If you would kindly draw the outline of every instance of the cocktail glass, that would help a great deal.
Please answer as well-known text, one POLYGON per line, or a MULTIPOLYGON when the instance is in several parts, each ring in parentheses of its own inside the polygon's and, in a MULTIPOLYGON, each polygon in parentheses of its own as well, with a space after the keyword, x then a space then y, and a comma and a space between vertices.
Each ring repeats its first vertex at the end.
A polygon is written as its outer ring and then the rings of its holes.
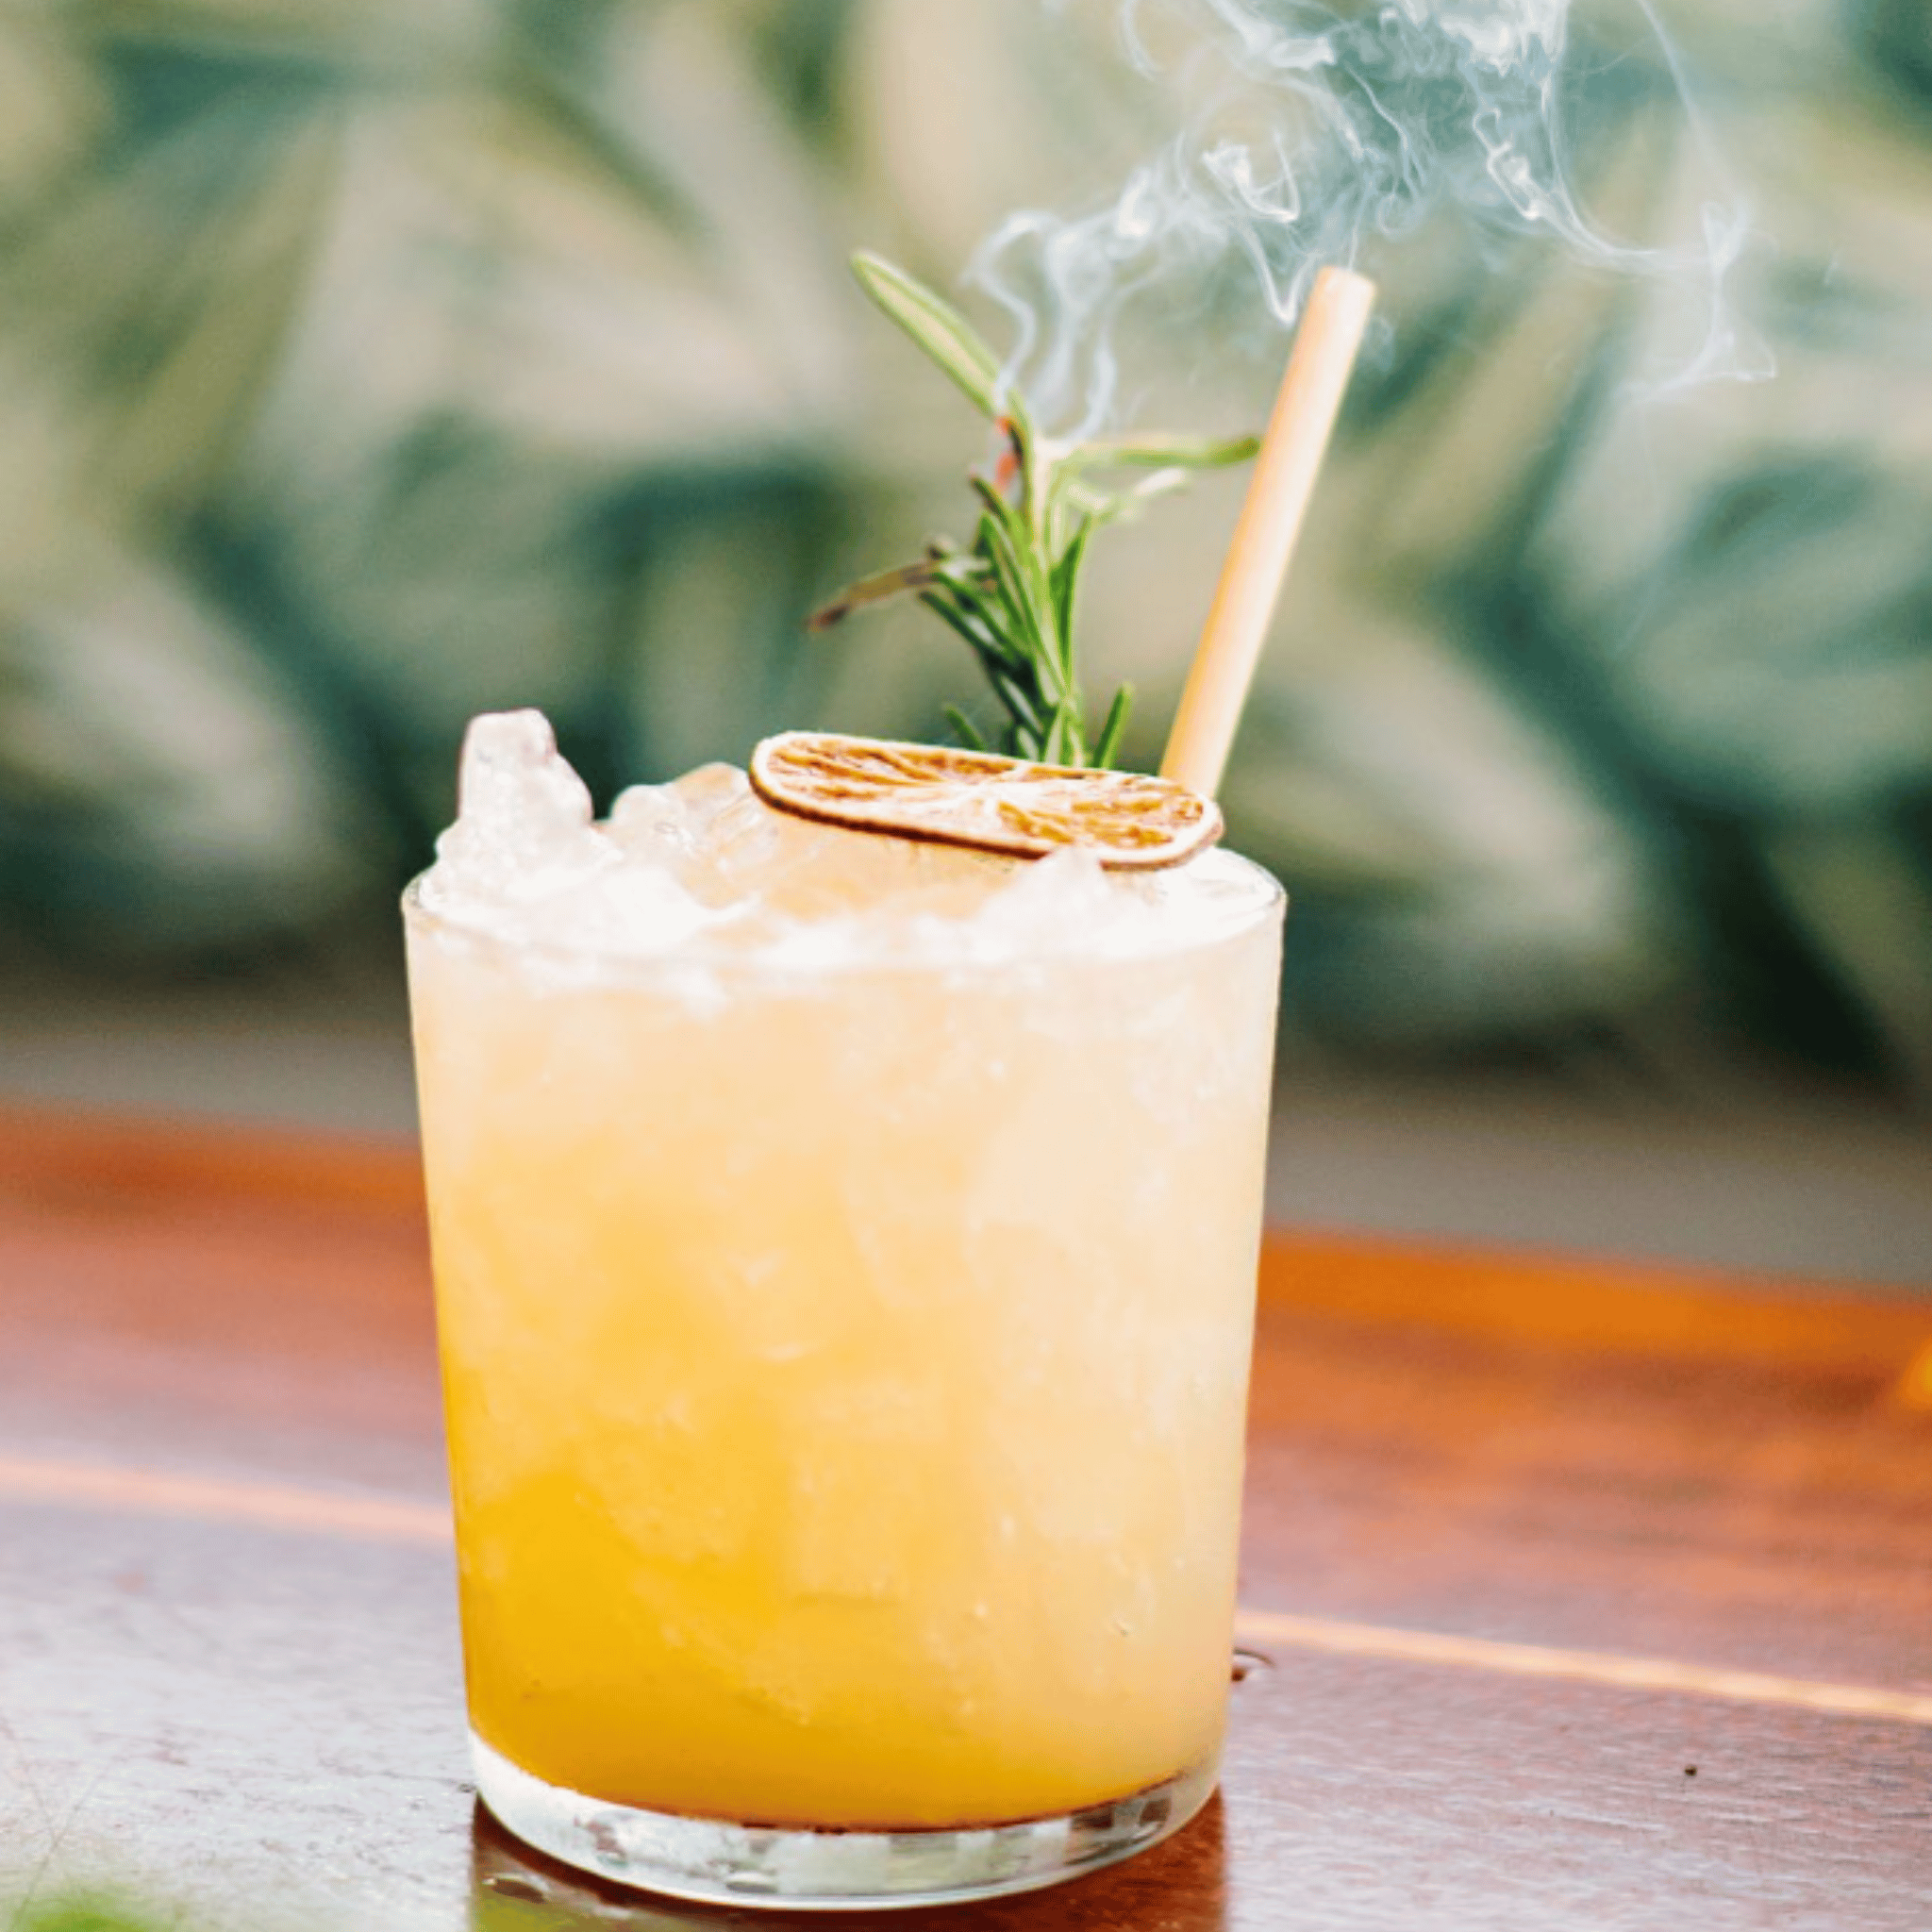
MULTIPOLYGON (((501 919, 425 875, 405 901, 477 1790, 511 1832, 575 1866, 683 1898, 795 1906, 910 1905, 1021 1890, 1113 1861, 1180 1828, 1213 1790, 1227 1696, 1244 1422, 1283 895, 1266 874, 1224 853, 1139 883, 1106 877, 1085 857, 1020 865, 786 824, 715 769, 619 807, 615 828, 685 811, 665 849, 699 889, 658 943, 644 920, 576 922, 570 908, 623 889, 629 859, 600 859, 549 908, 530 891, 501 919)), ((494 756, 534 785, 548 734, 505 749, 494 756)), ((573 798, 574 837, 606 840, 573 798)))

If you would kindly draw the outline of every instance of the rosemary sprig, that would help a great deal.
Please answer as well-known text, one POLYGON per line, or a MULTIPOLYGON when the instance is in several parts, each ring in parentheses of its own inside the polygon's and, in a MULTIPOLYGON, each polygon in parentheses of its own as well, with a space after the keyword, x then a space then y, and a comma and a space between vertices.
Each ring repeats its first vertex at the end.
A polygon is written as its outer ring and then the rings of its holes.
MULTIPOLYGON (((1078 575, 1093 531, 1185 484, 1191 471, 1245 461, 1258 446, 1255 438, 1211 440, 1161 435, 1091 439, 1072 444, 1041 438, 1019 393, 1002 383, 1000 359, 960 313, 923 283, 874 255, 860 253, 852 264, 862 290, 995 425, 998 445, 991 472, 968 471, 980 513, 970 547, 935 538, 922 559, 862 578, 813 615, 807 627, 823 631, 859 608, 904 594, 915 595, 971 647, 1007 715, 999 748, 1021 757, 1072 766, 1110 766, 1117 756, 1134 694, 1124 684, 1115 692, 1097 732, 1089 733, 1074 636, 1078 575), (1109 487, 1101 479, 1117 471, 1146 471, 1136 482, 1109 487)), ((961 742, 986 749, 983 736, 958 706, 947 706, 944 713, 961 742)))

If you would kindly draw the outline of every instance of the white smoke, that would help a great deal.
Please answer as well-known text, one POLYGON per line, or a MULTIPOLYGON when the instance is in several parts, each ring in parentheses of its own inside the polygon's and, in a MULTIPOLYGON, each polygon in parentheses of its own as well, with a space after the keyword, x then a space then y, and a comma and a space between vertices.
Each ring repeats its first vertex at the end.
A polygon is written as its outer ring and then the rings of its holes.
POLYGON ((1698 293, 1703 341, 1653 392, 1715 378, 1755 379, 1771 374, 1770 357, 1733 315, 1724 287, 1750 233, 1749 208, 1733 188, 1651 0, 1627 0, 1649 31, 1652 57, 1707 198, 1698 235, 1660 247, 1606 233, 1579 205, 1566 113, 1571 0, 1123 0, 1119 32, 1127 59, 1189 104, 1181 135, 1127 176, 1113 198, 1076 215, 1032 210, 1012 215, 983 244, 968 274, 1012 315, 1018 335, 1008 368, 1042 420, 1092 429, 1115 411, 1118 371, 1113 337, 1123 313, 1144 291, 1201 286, 1234 259, 1243 263, 1269 314, 1291 325, 1322 265, 1356 266, 1377 238, 1401 238, 1447 208, 1493 237, 1547 236, 1576 259, 1621 275, 1663 279, 1698 293), (1150 51, 1155 25, 1186 50, 1166 60, 1150 51))

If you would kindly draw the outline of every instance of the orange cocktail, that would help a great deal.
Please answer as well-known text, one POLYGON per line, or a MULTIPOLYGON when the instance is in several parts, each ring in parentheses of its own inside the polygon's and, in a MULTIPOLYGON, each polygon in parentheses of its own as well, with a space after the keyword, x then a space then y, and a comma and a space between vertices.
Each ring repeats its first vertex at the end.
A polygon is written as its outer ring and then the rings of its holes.
POLYGON ((1024 866, 781 820, 721 768, 625 801, 601 828, 526 714, 486 722, 472 746, 464 824, 409 901, 410 961, 471 1702, 483 1796, 522 1834, 576 1861, 693 1896, 882 1900, 1013 1889, 1127 1850, 1180 1822, 1210 1790, 1224 1712, 1281 896, 1267 875, 1224 854, 1136 882, 1108 877, 1080 854, 1024 866))

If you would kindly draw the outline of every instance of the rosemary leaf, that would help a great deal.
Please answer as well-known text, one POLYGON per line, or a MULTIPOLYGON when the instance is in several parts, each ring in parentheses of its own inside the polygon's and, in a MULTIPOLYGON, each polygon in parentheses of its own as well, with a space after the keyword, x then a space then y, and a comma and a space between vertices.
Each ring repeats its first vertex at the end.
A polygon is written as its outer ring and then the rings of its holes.
POLYGON ((996 418, 1002 411, 999 358, 962 314, 930 289, 875 255, 860 251, 852 259, 853 272, 868 297, 893 321, 985 415, 996 418))
POLYGON ((853 583, 806 619, 806 629, 816 632, 828 629, 857 609, 929 585, 939 573, 932 561, 923 561, 874 574, 853 583))
POLYGON ((1019 725, 1037 735, 1042 730, 1041 712, 1037 692, 1007 672, 996 670, 990 674, 996 693, 1019 725))
POLYGON ((1055 710, 1039 755, 1043 762, 1059 765, 1073 765, 1082 761, 1082 749, 1077 742, 1077 728, 1063 706, 1055 710))
POLYGON ((1094 522, 1091 517, 1082 520, 1075 527, 1051 572, 1051 583, 1056 621, 1061 646, 1061 662, 1069 689, 1074 681, 1072 645, 1077 578, 1094 522))
POLYGON ((1101 768, 1110 767, 1118 754, 1119 747, 1132 707, 1135 689, 1129 684, 1123 684, 1116 691, 1092 751, 1092 763, 1101 768))
POLYGON ((985 738, 969 715, 958 705, 948 703, 942 707, 942 713, 952 726, 959 742, 967 749, 983 752, 991 749, 985 738))
POLYGON ((1139 434, 1115 438, 1095 438, 1071 447, 1058 457, 1058 467, 1074 471, 1113 466, 1201 469, 1228 466, 1250 459, 1258 448, 1258 439, 1252 436, 1228 439, 1204 439, 1176 436, 1139 434))
POLYGON ((1044 544, 1034 537, 1029 522, 985 476, 971 472, 969 478, 986 509, 980 525, 978 548, 995 566, 996 578, 1000 574, 997 558, 1003 555, 1008 566, 1015 611, 1025 614, 1037 642, 1053 643, 1054 600, 1050 563, 1043 555, 1044 544))
POLYGON ((958 599, 935 591, 922 594, 920 601, 938 615, 970 645, 989 668, 1024 665, 1024 660, 1016 655, 1011 644, 974 608, 958 599))
POLYGON ((1052 670, 1055 700, 1065 694, 1059 657, 1053 638, 1049 591, 1044 595, 1033 571, 1029 571, 1024 551, 1003 524, 991 515, 981 518, 978 541, 992 568, 994 584, 1007 610, 1013 641, 1024 658, 1041 670, 1052 670))

